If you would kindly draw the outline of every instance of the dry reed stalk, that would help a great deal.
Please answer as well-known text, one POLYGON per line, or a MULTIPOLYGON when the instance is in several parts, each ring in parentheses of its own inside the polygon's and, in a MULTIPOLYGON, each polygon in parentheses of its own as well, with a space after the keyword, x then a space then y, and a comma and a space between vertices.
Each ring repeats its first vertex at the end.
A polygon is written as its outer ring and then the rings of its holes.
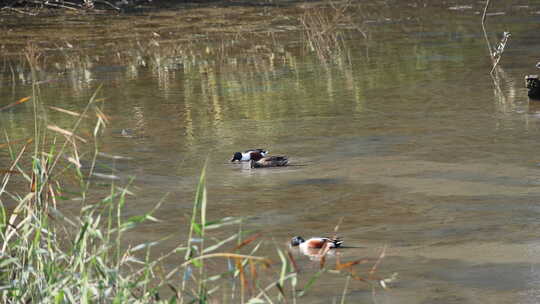
POLYGON ((345 23, 350 25, 353 24, 351 16, 348 12, 352 1, 348 1, 337 6, 333 2, 329 1, 329 6, 331 10, 327 8, 308 8, 300 19, 308 45, 322 62, 326 62, 334 57, 342 54, 346 45, 342 37, 342 33, 337 27, 345 23))
POLYGON ((369 272, 370 277, 371 276, 376 272, 378 267, 382 261, 382 260, 386 255, 386 246, 384 246, 383 249, 380 254, 378 259, 369 272))
POLYGON ((5 142, 7 143, 0 144, 0 149, 7 147, 9 147, 15 144, 23 142, 26 142, 27 144, 32 142, 34 140, 31 138, 27 138, 29 139, 24 139, 11 141, 5 142))
POLYGON ((244 303, 245 293, 246 288, 247 290, 247 282, 242 261, 243 262, 241 258, 235 258, 235 262, 237 270, 239 271, 241 291, 241 303, 244 303))
POLYGON ((261 233, 258 233, 254 235, 243 241, 235 247, 234 246, 233 251, 236 251, 241 248, 249 244, 261 236, 261 233))
POLYGON ((38 47, 35 43, 29 42, 25 48, 23 52, 25 56, 27 61, 34 71, 35 70, 40 70, 40 66, 42 57, 42 53, 38 47))
POLYGON ((72 116, 79 117, 81 116, 81 114, 76 112, 72 111, 57 107, 53 106, 48 106, 48 108, 49 108, 56 111, 67 114, 72 116))
POLYGON ((28 101, 31 100, 31 96, 27 96, 27 97, 22 98, 15 102, 2 107, 0 107, 0 111, 2 111, 10 108, 17 105, 28 101))
POLYGON ((61 128, 55 125, 48 125, 47 128, 48 129, 59 133, 65 136, 68 141, 71 142, 72 142, 72 138, 78 139, 80 141, 84 143, 85 143, 89 142, 85 139, 75 134, 71 131, 61 128))
POLYGON ((289 260, 290 260, 294 270, 294 272, 299 273, 300 271, 300 270, 295 259, 294 258, 290 250, 287 251, 289 260))
POLYGON ((359 265, 367 263, 371 260, 368 259, 360 259, 356 260, 344 263, 340 263, 340 261, 338 261, 336 266, 336 270, 341 270, 345 269, 350 268, 355 265, 359 265))
POLYGON ((486 27, 485 23, 487 16, 487 12, 491 2, 490 0, 486 0, 482 15, 481 24, 486 44, 492 64, 492 68, 490 72, 491 76, 495 70, 501 59, 507 44, 510 37, 510 32, 503 32, 503 35, 496 48, 493 48, 491 44, 488 36, 486 27))

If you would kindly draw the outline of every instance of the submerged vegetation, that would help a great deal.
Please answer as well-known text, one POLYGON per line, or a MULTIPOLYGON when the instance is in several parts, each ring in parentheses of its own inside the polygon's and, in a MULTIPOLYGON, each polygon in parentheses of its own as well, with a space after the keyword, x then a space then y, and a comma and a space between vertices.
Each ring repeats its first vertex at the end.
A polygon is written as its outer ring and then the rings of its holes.
MULTIPOLYGON (((154 214, 164 200, 157 202, 151 210, 142 215, 126 217, 124 213, 129 196, 136 195, 129 190, 131 182, 122 185, 112 177, 109 191, 103 192, 93 179, 98 155, 100 150, 99 137, 111 120, 103 111, 104 99, 98 86, 82 113, 53 106, 46 106, 42 99, 39 82, 32 82, 33 94, 1 108, 0 111, 11 109, 23 103, 31 103, 34 114, 34 134, 30 139, 13 138, 5 132, 6 141, 0 146, 9 152, 12 164, 1 169, 2 179, 0 186, 0 236, 1 244, 0 301, 4 303, 109 303, 149 303, 156 302, 179 303, 258 303, 295 302, 307 293, 323 275, 340 275, 344 277, 343 290, 335 295, 344 303, 352 280, 358 280, 374 288, 385 287, 392 280, 379 277, 377 270, 385 254, 384 249, 378 258, 366 258, 341 262, 338 256, 334 267, 326 260, 327 250, 323 250, 316 255, 321 270, 304 278, 293 255, 284 248, 276 247, 277 259, 259 255, 260 248, 267 245, 260 233, 250 233, 242 230, 220 239, 212 236, 213 231, 227 231, 228 227, 241 224, 241 219, 228 217, 215 220, 207 218, 206 170, 203 169, 197 186, 190 220, 186 225, 184 242, 168 252, 160 252, 160 240, 145 240, 136 244, 128 242, 125 237, 136 232, 138 225, 160 221, 154 214), (48 118, 52 111, 74 118, 71 124, 59 125, 48 118), (78 204, 77 212, 66 212, 64 206, 67 201, 78 204), (90 160, 90 165, 82 165, 83 159, 90 160)), ((35 46, 28 46, 25 55, 34 75, 42 57, 35 46)))

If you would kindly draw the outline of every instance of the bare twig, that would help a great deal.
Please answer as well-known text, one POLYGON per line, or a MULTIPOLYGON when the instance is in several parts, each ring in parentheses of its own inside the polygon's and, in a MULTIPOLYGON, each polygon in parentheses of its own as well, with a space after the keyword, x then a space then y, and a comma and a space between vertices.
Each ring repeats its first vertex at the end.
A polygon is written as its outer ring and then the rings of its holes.
POLYGON ((489 40, 485 24, 488 9, 490 4, 490 0, 486 0, 482 16, 482 21, 481 23, 484 36, 488 50, 490 58, 492 62, 492 68, 490 74, 492 75, 499 62, 501 58, 509 38, 511 36, 509 32, 503 32, 503 36, 495 49, 492 46, 489 40))
POLYGON ((36 16, 39 14, 28 11, 17 9, 12 7, 6 6, 7 7, 2 7, 0 10, 9 10, 25 15, 32 16, 36 16))
POLYGON ((497 66, 501 58, 509 38, 511 36, 509 32, 505 32, 504 31, 503 36, 497 46, 497 47, 492 53, 493 66, 491 71, 490 72, 491 75, 497 66))

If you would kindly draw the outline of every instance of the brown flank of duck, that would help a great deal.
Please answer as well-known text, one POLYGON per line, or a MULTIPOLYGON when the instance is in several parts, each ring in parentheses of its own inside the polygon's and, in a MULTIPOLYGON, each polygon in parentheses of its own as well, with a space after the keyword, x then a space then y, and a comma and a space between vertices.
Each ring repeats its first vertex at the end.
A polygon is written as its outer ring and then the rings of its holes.
POLYGON ((250 164, 251 168, 259 168, 276 167, 285 166, 288 164, 288 160, 287 156, 282 155, 274 156, 270 156, 264 157, 259 153, 252 153, 251 156, 250 164))

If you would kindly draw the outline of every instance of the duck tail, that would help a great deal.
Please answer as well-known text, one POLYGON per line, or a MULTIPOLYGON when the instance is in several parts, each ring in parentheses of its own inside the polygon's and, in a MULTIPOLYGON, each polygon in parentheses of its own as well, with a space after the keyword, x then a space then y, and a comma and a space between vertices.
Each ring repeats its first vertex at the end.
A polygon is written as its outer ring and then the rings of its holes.
POLYGON ((333 243, 335 247, 336 248, 341 247, 343 243, 343 240, 341 238, 337 237, 330 239, 331 243, 333 243))

